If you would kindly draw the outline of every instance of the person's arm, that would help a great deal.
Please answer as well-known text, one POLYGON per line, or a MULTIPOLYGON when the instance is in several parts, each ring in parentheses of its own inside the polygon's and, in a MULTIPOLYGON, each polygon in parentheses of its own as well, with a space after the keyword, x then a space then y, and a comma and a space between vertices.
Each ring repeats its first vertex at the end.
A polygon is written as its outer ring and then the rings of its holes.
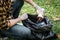
POLYGON ((18 23, 19 22, 28 18, 28 16, 25 12, 23 15, 15 19, 8 20, 8 24, 10 27, 18 23))
POLYGON ((43 18, 44 14, 44 9, 40 7, 34 2, 32 1, 34 0, 23 0, 33 6, 38 14, 38 18, 39 17, 43 18))

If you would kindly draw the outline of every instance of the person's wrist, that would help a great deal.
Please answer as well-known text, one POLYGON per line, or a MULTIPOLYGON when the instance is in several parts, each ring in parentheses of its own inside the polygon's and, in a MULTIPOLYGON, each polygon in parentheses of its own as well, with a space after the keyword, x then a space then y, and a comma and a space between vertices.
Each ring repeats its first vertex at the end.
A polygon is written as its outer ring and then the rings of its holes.
POLYGON ((27 13, 25 13, 21 16, 20 17, 21 20, 26 20, 28 17, 27 13))
POLYGON ((44 18, 43 15, 39 14, 38 13, 38 17, 44 18))
POLYGON ((34 5, 35 10, 41 9, 40 8, 40 7, 36 5, 34 5))
POLYGON ((19 17, 17 18, 19 23, 21 21, 23 20, 19 17))

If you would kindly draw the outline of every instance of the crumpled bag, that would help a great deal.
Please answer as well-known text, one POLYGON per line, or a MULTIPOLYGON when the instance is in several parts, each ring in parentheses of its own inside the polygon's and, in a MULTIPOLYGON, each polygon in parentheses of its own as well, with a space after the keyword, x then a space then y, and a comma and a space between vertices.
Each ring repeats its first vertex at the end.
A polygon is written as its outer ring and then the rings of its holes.
POLYGON ((28 14, 28 19, 22 21, 23 25, 31 30, 31 32, 36 39, 37 40, 48 40, 50 38, 55 38, 53 39, 57 38, 56 34, 52 31, 52 25, 50 21, 47 16, 44 16, 43 20, 37 22, 37 15, 34 15, 28 14))

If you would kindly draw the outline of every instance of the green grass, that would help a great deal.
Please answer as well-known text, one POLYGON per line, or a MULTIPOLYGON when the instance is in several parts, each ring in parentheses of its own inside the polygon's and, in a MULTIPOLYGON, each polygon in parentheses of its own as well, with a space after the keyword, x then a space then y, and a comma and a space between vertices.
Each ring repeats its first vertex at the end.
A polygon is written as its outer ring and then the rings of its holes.
POLYGON ((52 28, 55 33, 60 34, 60 21, 53 21, 52 24, 53 24, 53 28, 52 28))

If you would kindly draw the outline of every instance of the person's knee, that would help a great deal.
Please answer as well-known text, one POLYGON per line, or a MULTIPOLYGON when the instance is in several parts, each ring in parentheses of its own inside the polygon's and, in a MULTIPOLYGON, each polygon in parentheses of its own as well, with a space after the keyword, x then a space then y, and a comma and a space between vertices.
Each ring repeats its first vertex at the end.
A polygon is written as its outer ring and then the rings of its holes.
POLYGON ((25 32, 23 32, 27 35, 30 35, 31 33, 30 29, 26 28, 25 32))
POLYGON ((14 33, 15 34, 16 34, 21 37, 27 37, 31 35, 31 33, 30 29, 23 26, 17 25, 10 30, 10 31, 14 33))
POLYGON ((21 33, 22 36, 27 37, 31 35, 31 33, 30 29, 26 28, 22 29, 21 29, 19 33, 21 33))

